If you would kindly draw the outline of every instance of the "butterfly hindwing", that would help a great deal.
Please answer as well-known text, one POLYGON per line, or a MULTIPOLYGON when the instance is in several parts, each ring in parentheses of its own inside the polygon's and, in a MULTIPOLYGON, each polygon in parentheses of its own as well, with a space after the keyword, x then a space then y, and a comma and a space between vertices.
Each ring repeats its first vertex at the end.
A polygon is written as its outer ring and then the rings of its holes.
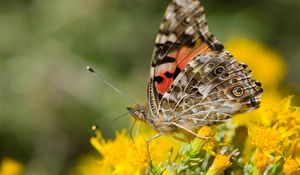
POLYGON ((158 106, 159 112, 163 114, 163 116, 175 116, 174 122, 180 125, 190 129, 205 125, 210 125, 219 122, 225 121, 231 117, 231 115, 249 110, 252 110, 258 107, 260 102, 259 98, 262 91, 259 84, 251 78, 251 72, 246 67, 231 56, 228 52, 224 51, 225 52, 212 52, 199 55, 189 62, 185 68, 172 83, 171 87, 164 95, 158 106))

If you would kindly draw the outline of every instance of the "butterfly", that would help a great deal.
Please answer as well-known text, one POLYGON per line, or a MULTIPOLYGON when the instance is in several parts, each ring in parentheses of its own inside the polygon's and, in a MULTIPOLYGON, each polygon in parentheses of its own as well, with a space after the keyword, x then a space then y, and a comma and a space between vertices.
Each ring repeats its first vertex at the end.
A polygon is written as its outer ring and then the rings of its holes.
POLYGON ((148 86, 148 103, 145 105, 138 105, 134 107, 128 107, 127 109, 136 120, 140 120, 145 122, 159 133, 147 140, 147 142, 164 134, 168 134, 182 130, 195 136, 199 136, 194 131, 200 127, 225 122, 235 114, 253 110, 259 107, 263 90, 261 83, 252 79, 251 73, 246 64, 241 63, 234 58, 215 37, 214 35, 209 32, 203 7, 198 0, 172 0, 167 7, 164 17, 159 27, 159 31, 156 38, 151 62, 150 75, 150 80, 148 86))

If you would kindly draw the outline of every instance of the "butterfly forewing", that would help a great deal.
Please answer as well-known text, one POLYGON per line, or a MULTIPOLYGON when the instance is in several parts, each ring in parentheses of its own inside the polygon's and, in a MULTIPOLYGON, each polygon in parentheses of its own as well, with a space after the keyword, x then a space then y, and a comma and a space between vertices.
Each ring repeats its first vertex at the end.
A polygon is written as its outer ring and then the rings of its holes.
POLYGON ((163 95, 177 76, 184 68, 187 63, 197 55, 200 53, 208 52, 214 50, 222 50, 223 46, 209 33, 203 7, 200 4, 199 0, 172 0, 168 6, 155 41, 155 47, 153 52, 151 68, 150 74, 151 78, 149 86, 149 102, 153 112, 158 109, 156 105, 160 100, 163 95))
POLYGON ((153 53, 150 74, 150 81, 148 91, 149 105, 151 116, 148 116, 148 120, 156 126, 156 129, 162 132, 168 125, 173 124, 189 129, 198 128, 199 126, 208 125, 227 120, 234 114, 255 109, 259 106, 262 91, 261 84, 255 81, 251 77, 251 73, 244 64, 239 62, 228 52, 223 47, 208 30, 207 24, 203 8, 198 0, 172 0, 168 6, 155 41, 155 47, 153 53), (164 126, 164 129, 157 127, 158 125, 164 126))

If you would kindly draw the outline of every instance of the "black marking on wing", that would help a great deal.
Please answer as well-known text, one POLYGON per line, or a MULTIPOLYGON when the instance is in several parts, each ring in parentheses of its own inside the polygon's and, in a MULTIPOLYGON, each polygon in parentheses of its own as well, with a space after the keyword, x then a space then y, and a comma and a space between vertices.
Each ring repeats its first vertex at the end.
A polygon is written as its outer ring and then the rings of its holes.
POLYGON ((165 57, 156 64, 159 65, 166 63, 171 63, 176 61, 176 59, 172 57, 167 56, 165 57))
POLYGON ((184 35, 183 33, 179 39, 181 44, 182 42, 182 46, 187 46, 191 48, 192 48, 194 47, 196 43, 195 36, 187 34, 184 33, 184 35))
POLYGON ((164 75, 168 78, 173 78, 174 74, 167 71, 164 75))
POLYGON ((223 52, 224 46, 222 44, 218 43, 214 43, 214 45, 212 47, 213 50, 221 52, 222 50, 223 52))
POLYGON ((158 93, 158 97, 160 101, 161 100, 163 96, 162 94, 158 93))
POLYGON ((155 76, 154 79, 154 81, 158 83, 162 83, 163 81, 163 77, 159 76, 155 76))
POLYGON ((250 97, 250 101, 253 108, 254 107, 257 105, 257 101, 256 101, 255 97, 250 97))
POLYGON ((174 73, 174 78, 173 76, 174 79, 178 76, 181 71, 182 70, 178 67, 176 67, 176 69, 174 73))

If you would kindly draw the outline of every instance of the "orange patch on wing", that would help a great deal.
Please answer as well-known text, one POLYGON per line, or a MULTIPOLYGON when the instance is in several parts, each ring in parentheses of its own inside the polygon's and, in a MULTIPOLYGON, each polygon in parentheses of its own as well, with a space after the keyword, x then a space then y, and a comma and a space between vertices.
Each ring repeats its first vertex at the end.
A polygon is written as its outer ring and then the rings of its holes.
POLYGON ((184 68, 188 62, 201 53, 208 52, 206 51, 211 51, 209 47, 206 43, 201 43, 201 44, 193 48, 183 47, 177 52, 175 52, 168 55, 171 57, 176 58, 177 65, 181 70, 184 69, 184 68))
POLYGON ((174 74, 176 67, 176 62, 172 63, 163 64, 158 66, 156 71, 155 76, 163 78, 161 82, 156 82, 155 85, 157 91, 162 94, 166 92, 173 81, 173 77, 168 77, 164 74, 167 72, 171 74, 174 74))
POLYGON ((167 55, 176 59, 176 62, 159 65, 156 69, 155 76, 158 76, 162 78, 162 82, 155 82, 155 86, 157 91, 162 94, 163 94, 167 91, 174 79, 173 77, 168 77, 164 74, 167 72, 171 73, 169 74, 174 74, 177 66, 178 67, 179 67, 182 71, 188 62, 201 53, 208 52, 206 51, 211 51, 209 47, 206 43, 199 42, 194 48, 184 47, 183 47, 178 51, 167 55))
POLYGON ((162 83, 157 83, 155 84, 156 88, 157 91, 162 94, 166 92, 173 81, 173 78, 168 78, 164 77, 163 79, 164 79, 162 83))

